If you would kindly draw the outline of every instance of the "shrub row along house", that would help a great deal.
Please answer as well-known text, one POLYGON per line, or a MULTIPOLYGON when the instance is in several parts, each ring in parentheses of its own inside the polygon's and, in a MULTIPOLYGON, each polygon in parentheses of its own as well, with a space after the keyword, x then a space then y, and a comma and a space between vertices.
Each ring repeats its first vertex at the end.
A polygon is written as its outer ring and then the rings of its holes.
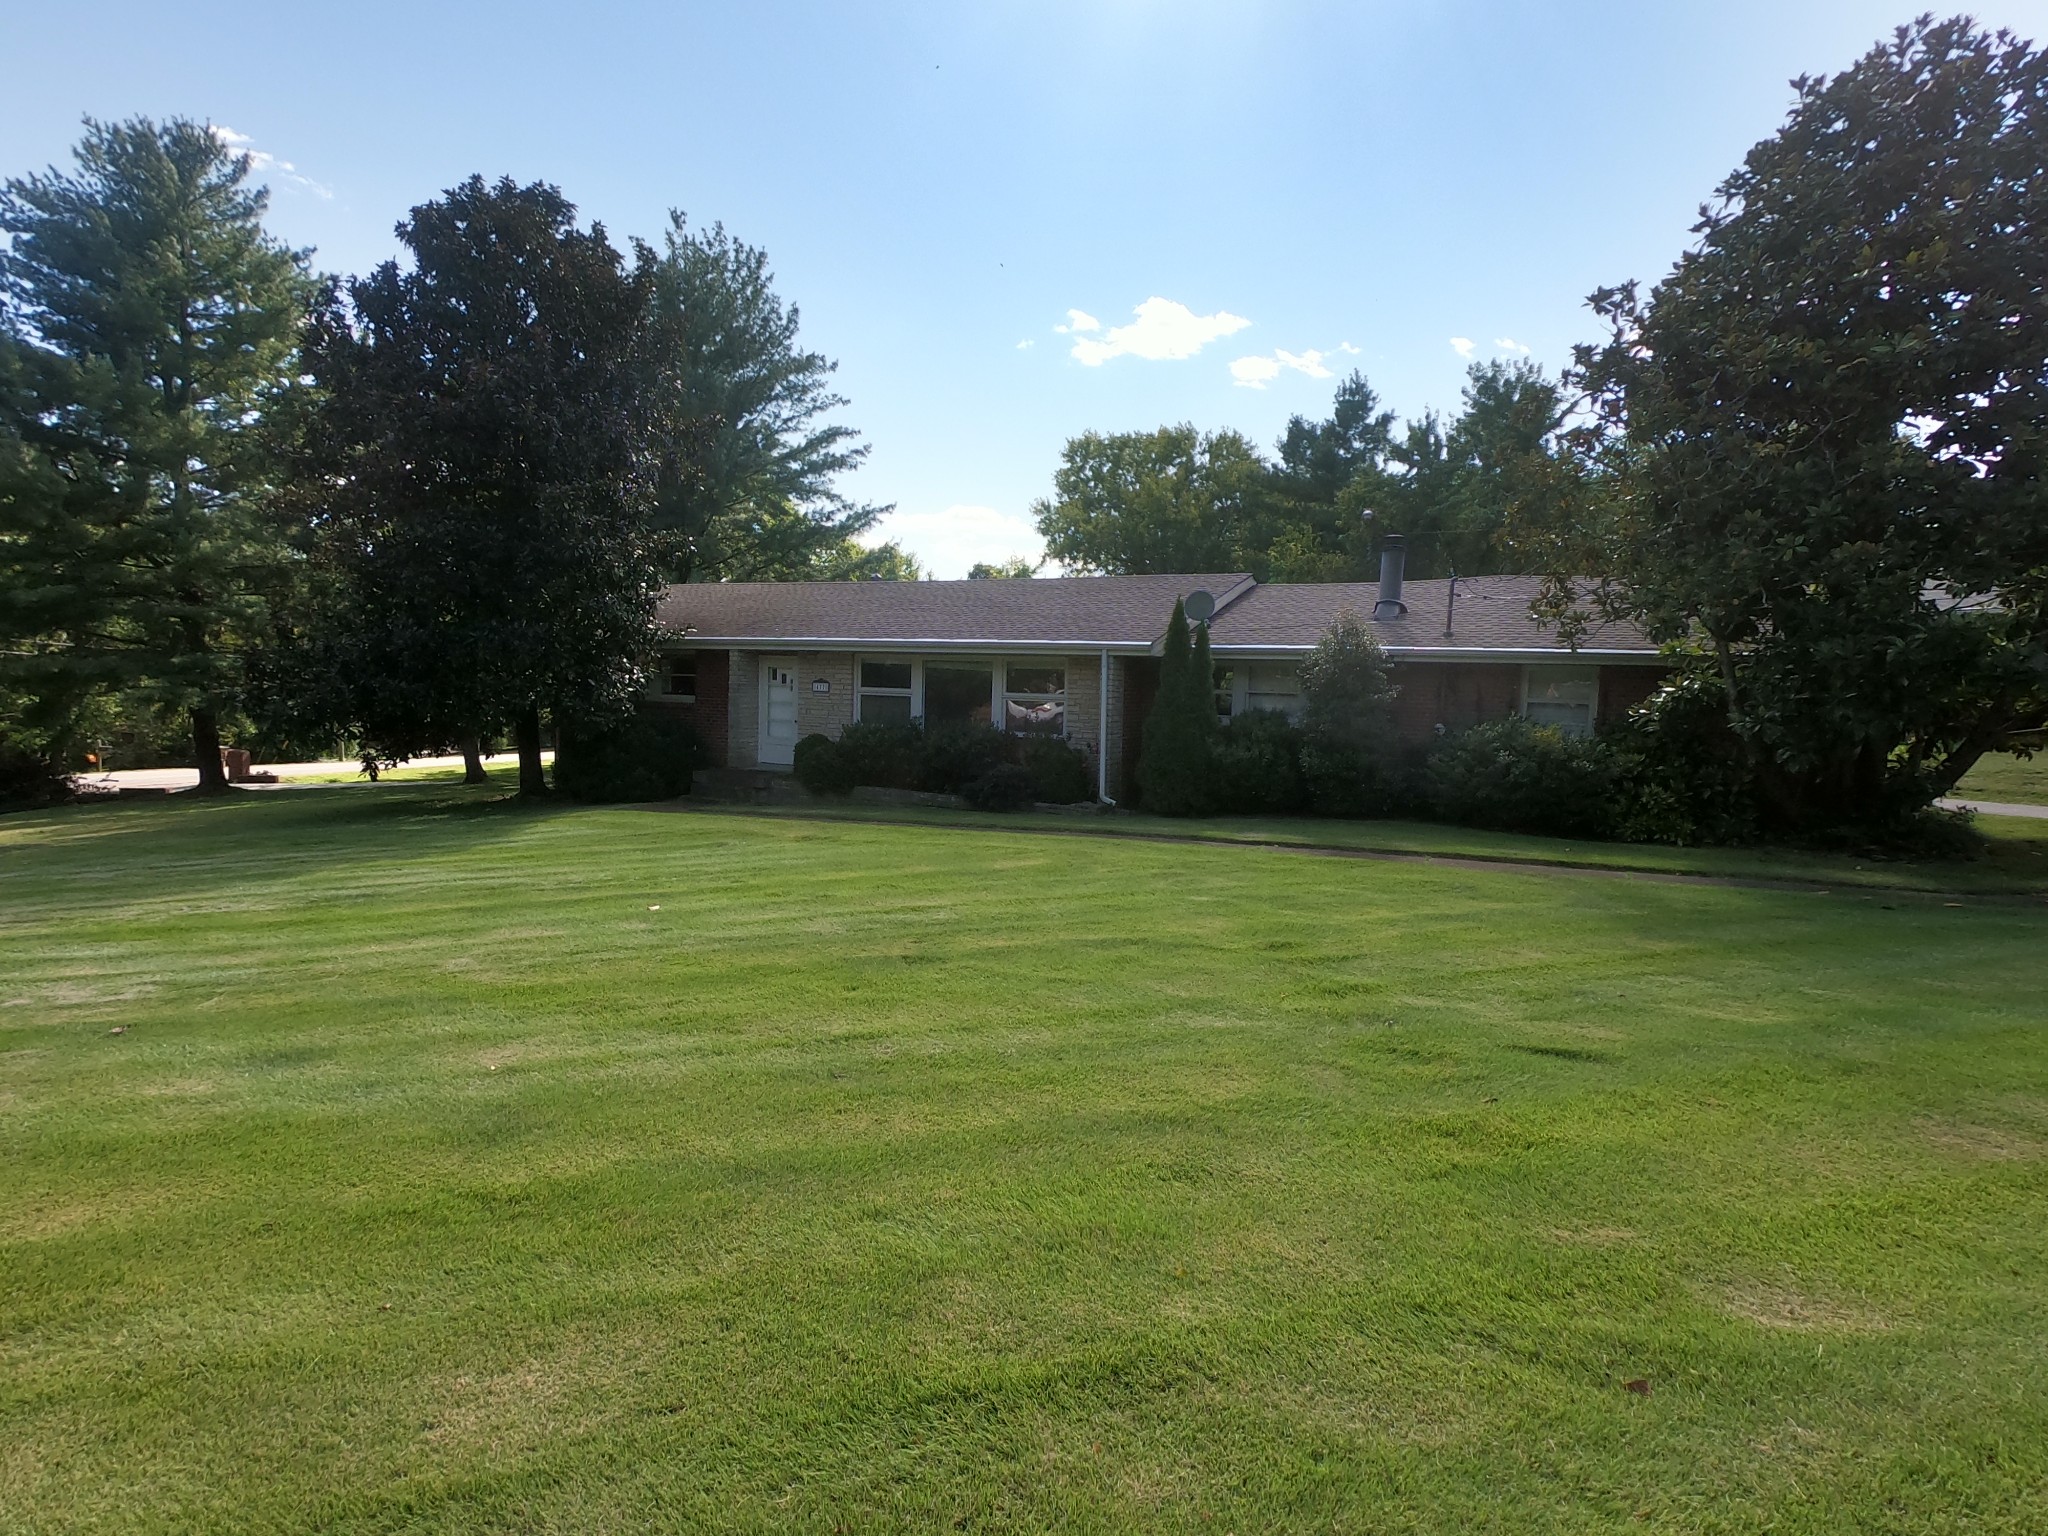
POLYGON ((1594 628, 1572 649, 1531 614, 1540 579, 1512 575, 1403 583, 1399 548, 1388 551, 1379 583, 1263 584, 1242 573, 909 582, 711 583, 672 586, 663 599, 660 620, 675 638, 655 672, 653 703, 688 714, 714 764, 734 768, 788 768, 800 739, 816 732, 832 738, 854 721, 994 724, 1013 733, 1061 735, 1089 754, 1102 799, 1122 797, 1135 775, 1145 721, 1156 692, 1162 636, 1176 599, 1188 601, 1191 619, 1208 615, 1221 716, 1260 709, 1299 712, 1298 663, 1344 611, 1371 620, 1399 688, 1394 726, 1405 739, 1420 740, 1516 713, 1581 734, 1648 697, 1666 664, 1653 643, 1625 625, 1594 628))

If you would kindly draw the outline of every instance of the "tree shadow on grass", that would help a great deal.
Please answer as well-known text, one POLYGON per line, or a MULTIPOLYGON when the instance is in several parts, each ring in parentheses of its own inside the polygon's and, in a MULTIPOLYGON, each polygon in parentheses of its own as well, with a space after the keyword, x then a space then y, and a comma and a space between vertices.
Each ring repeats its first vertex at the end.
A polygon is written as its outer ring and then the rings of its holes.
POLYGON ((0 888, 13 901, 64 905, 86 888, 102 901, 109 892, 205 897, 244 884, 303 874, 308 861, 345 884, 353 867, 482 850, 543 826, 596 808, 554 798, 523 799, 497 786, 351 784, 236 793, 223 797, 169 796, 159 800, 77 805, 10 818, 0 826, 0 888))

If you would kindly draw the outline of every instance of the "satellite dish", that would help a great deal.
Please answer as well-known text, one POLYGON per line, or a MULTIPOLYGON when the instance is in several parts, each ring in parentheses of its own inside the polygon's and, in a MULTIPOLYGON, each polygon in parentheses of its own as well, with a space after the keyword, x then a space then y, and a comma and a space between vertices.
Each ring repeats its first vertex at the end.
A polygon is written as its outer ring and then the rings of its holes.
POLYGON ((1216 603, 1213 594, 1204 589, 1196 589, 1185 597, 1183 605, 1185 615, 1189 621, 1199 623, 1207 622, 1215 613, 1216 603))

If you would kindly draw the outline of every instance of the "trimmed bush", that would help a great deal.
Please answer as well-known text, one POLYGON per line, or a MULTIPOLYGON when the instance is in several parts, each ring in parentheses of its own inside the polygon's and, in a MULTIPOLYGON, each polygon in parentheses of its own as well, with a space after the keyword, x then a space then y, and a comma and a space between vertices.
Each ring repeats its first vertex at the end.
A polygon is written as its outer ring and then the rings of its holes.
POLYGON ((963 723, 924 728, 914 787, 933 792, 962 793, 969 784, 991 773, 997 767, 1014 763, 1017 740, 991 726, 963 723))
POLYGON ((858 722, 843 728, 835 744, 843 762, 846 787, 867 786, 903 789, 920 788, 926 734, 916 723, 858 722))
POLYGON ((1382 816, 1397 813, 1405 799, 1390 708, 1396 691, 1386 659, 1374 635, 1355 612, 1344 611, 1299 668, 1305 704, 1302 726, 1301 771, 1315 811, 1330 816, 1382 816))
POLYGON ((971 807, 985 811, 1011 812, 1027 808, 1037 798, 1032 774, 1021 764, 1003 763, 995 766, 986 773, 962 786, 961 793, 971 807))
POLYGON ((572 798, 596 804, 671 799, 688 793, 694 768, 702 761, 701 745, 689 723, 664 711, 641 709, 618 725, 599 731, 561 729, 554 769, 554 788, 572 798))
POLYGON ((1621 774, 1615 754, 1600 739, 1568 736, 1554 727, 1540 726, 1519 717, 1481 723, 1445 740, 1426 760, 1425 790, 1431 810, 1442 819, 1469 826, 1568 837, 1604 837, 1612 835, 1615 797, 1621 774))
POLYGON ((845 795, 859 782, 850 775, 849 760, 832 739, 819 732, 802 737, 793 748, 793 773, 804 788, 814 794, 845 795))
POLYGON ((1070 743, 1057 737, 1029 737, 1022 739, 1022 765, 1030 776, 1034 800, 1056 804, 1069 804, 1093 799, 1096 788, 1088 754, 1070 743))
POLYGON ((1307 809, 1309 796, 1301 765, 1302 731, 1282 712, 1256 709, 1232 718, 1222 729, 1213 752, 1215 810, 1226 815, 1291 814, 1307 809))

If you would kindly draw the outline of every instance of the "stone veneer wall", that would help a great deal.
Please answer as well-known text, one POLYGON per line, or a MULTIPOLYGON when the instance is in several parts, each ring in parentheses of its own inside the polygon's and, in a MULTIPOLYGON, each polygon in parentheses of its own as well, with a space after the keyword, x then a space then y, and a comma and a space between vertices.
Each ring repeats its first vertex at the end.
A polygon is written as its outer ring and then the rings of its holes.
POLYGON ((797 653, 797 714, 799 739, 810 734, 824 734, 835 739, 854 716, 854 679, 852 654, 843 652, 825 653, 797 653), (813 682, 820 679, 827 683, 829 691, 822 694, 813 691, 813 682))

